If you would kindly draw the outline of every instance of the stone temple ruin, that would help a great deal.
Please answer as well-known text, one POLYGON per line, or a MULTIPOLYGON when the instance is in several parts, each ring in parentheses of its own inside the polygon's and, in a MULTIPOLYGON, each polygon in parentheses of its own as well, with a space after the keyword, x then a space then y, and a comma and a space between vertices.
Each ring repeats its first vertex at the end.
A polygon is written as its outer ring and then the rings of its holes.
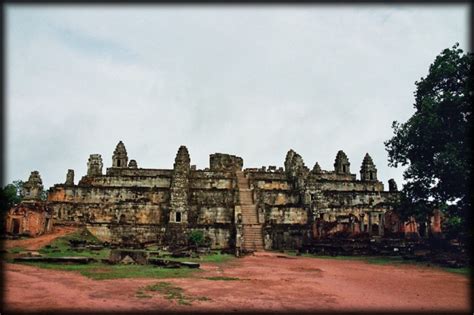
POLYGON ((47 200, 44 204, 51 212, 55 223, 82 223, 100 240, 117 244, 132 243, 182 246, 187 244, 189 233, 194 230, 202 230, 214 249, 258 250, 269 249, 293 249, 315 240, 338 234, 351 235, 385 235, 404 232, 405 225, 399 223, 392 209, 393 203, 398 197, 395 181, 389 181, 389 191, 385 191, 383 183, 377 179, 377 170, 370 156, 366 153, 360 169, 360 179, 350 171, 349 159, 343 151, 338 151, 334 164, 334 171, 325 171, 316 163, 312 170, 306 167, 301 156, 291 149, 287 154, 283 168, 274 166, 243 169, 243 159, 233 155, 217 153, 210 155, 210 168, 198 169, 192 165, 187 147, 180 146, 172 169, 159 169, 139 168, 136 160, 129 160, 125 145, 120 141, 112 155, 112 166, 103 173, 103 162, 100 154, 90 154, 87 173, 75 185, 74 170, 68 170, 65 183, 55 185, 49 189, 47 200))
POLYGON ((53 226, 52 215, 52 209, 48 207, 46 203, 40 201, 40 197, 43 190, 42 181, 38 171, 33 171, 28 180, 22 187, 23 202, 9 209, 5 222, 5 230, 11 234, 16 235, 26 235, 34 237, 50 232, 53 226))

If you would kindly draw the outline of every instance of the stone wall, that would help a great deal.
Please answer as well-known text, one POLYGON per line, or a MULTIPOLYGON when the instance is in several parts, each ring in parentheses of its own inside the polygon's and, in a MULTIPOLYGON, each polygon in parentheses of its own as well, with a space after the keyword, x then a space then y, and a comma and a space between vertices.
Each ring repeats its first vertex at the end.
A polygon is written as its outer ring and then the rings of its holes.
MULTIPOLYGON (((186 147, 181 146, 177 153, 173 169, 150 169, 138 168, 135 160, 128 161, 127 152, 123 143, 119 143, 113 156, 113 167, 107 168, 106 175, 102 174, 102 157, 97 154, 90 156, 88 173, 75 186, 72 169, 68 172, 66 183, 56 185, 49 190, 48 204, 54 211, 54 217, 59 221, 73 221, 86 224, 91 232, 104 240, 118 243, 133 239, 138 242, 177 246, 186 245, 189 233, 193 230, 201 230, 210 239, 213 248, 233 247, 239 240, 237 234, 243 232, 237 217, 241 216, 236 172, 242 169, 243 161, 240 157, 218 153, 210 155, 210 169, 198 170, 193 166, 186 147)), ((286 156, 284 168, 274 166, 244 169, 257 209, 258 222, 262 225, 265 248, 296 248, 307 241, 349 228, 354 234, 366 231, 377 225, 386 226, 383 215, 391 210, 391 206, 398 196, 394 182, 390 185, 391 191, 384 191, 384 184, 377 180, 377 171, 370 156, 365 156, 361 168, 361 179, 351 172, 348 157, 341 151, 337 153, 333 170, 322 170, 317 162, 311 171, 298 153, 291 149, 286 156)))
POLYGON ((234 155, 224 154, 220 153, 210 154, 210 167, 211 171, 227 171, 234 172, 242 169, 243 165, 243 159, 234 155))
POLYGON ((51 215, 51 211, 46 204, 46 203, 38 201, 23 202, 9 210, 5 219, 5 231, 10 234, 17 235, 26 235, 34 237, 51 232, 53 228, 53 221, 51 215))

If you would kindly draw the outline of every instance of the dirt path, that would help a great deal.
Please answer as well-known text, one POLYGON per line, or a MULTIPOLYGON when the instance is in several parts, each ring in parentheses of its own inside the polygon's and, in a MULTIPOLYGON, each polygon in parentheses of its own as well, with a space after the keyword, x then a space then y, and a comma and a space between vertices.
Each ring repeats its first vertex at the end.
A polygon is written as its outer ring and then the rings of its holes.
POLYGON ((13 264, 6 264, 4 301, 7 310, 39 311, 43 310, 106 311, 172 310, 187 311, 223 311, 228 312, 272 310, 277 311, 332 310, 356 311, 360 310, 383 311, 469 311, 469 281, 467 277, 449 273, 436 269, 411 266, 388 266, 368 264, 360 261, 320 259, 298 257, 278 258, 276 254, 262 254, 235 260, 225 264, 203 264, 204 272, 196 273, 193 278, 157 280, 149 279, 92 280, 73 272, 48 270, 13 264), (187 296, 206 297, 211 300, 192 302, 192 306, 180 305, 175 301, 167 300, 158 293, 152 293, 153 297, 148 299, 136 297, 136 293, 140 288, 161 281, 171 282, 182 288, 187 296), (241 280, 228 281, 222 280, 218 281, 204 279, 213 276, 235 277, 241 280))
POLYGON ((53 232, 34 238, 23 239, 17 240, 9 240, 4 242, 4 248, 8 249, 16 247, 20 247, 24 248, 28 250, 37 250, 52 242, 52 241, 57 238, 74 232, 79 228, 75 227, 63 227, 55 226, 53 232))

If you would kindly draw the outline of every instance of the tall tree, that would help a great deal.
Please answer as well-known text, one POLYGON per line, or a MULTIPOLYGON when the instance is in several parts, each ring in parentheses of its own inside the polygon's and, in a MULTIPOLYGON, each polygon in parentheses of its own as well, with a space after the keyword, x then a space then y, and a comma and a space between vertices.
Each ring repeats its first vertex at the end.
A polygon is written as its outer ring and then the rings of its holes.
POLYGON ((472 164, 472 110, 473 80, 471 71, 473 62, 473 53, 464 53, 457 42, 452 48, 443 50, 430 66, 428 75, 415 83, 416 87, 414 108, 416 113, 405 123, 392 122, 394 137, 384 143, 389 157, 389 166, 408 166, 404 174, 404 178, 407 182, 403 187, 399 211, 403 218, 413 215, 423 223, 435 207, 440 207, 446 211, 447 216, 453 215, 458 217, 466 223, 472 203, 470 184, 472 164))

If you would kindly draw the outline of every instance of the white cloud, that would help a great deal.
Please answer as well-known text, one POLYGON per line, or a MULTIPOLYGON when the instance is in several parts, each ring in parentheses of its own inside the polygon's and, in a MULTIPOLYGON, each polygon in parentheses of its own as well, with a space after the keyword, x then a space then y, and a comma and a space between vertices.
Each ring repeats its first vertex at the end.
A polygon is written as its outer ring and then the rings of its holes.
POLYGON ((105 166, 110 167, 112 152, 119 139, 124 141, 130 156, 142 167, 171 168, 179 144, 187 144, 193 163, 204 169, 208 164, 208 155, 215 152, 226 152, 242 156, 246 167, 266 165, 282 165, 287 150, 291 147, 302 155, 310 168, 318 160, 324 169, 331 169, 337 151, 342 148, 349 156, 353 172, 358 173, 365 152, 370 152, 379 170, 379 178, 385 182, 393 176, 400 184, 402 169, 389 169, 383 143, 393 135, 390 126, 393 120, 405 121, 412 113, 414 81, 427 74, 429 65, 443 49, 459 41, 464 49, 467 44, 468 6, 390 6, 386 5, 358 6, 210 6, 25 6, 9 5, 7 9, 7 90, 7 180, 26 179, 31 170, 38 168, 47 187, 63 181, 68 168, 76 169, 76 179, 85 174, 88 154, 102 153, 105 166))

